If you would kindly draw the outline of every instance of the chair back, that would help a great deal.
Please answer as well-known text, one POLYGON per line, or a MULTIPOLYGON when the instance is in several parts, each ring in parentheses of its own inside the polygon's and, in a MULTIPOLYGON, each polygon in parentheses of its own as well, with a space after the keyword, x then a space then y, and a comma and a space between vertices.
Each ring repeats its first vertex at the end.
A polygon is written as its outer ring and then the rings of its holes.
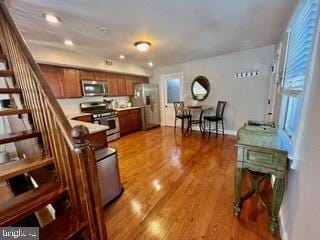
POLYGON ((225 101, 218 101, 217 107, 216 110, 216 116, 222 118, 223 118, 225 107, 227 102, 225 101))
POLYGON ((180 116, 184 115, 184 102, 174 102, 173 105, 174 103, 175 115, 176 116, 180 116))

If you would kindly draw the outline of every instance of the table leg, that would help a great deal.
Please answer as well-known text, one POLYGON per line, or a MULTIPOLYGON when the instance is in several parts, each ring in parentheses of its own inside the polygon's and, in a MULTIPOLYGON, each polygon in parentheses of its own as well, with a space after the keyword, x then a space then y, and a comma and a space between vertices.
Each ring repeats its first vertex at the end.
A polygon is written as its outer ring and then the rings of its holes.
POLYGON ((275 234, 277 231, 279 226, 278 219, 279 212, 281 204, 283 199, 285 186, 285 179, 283 178, 276 178, 275 181, 273 189, 273 195, 271 213, 269 225, 269 229, 272 234, 275 234))
POLYGON ((241 206, 241 193, 243 177, 243 169, 239 168, 236 168, 234 181, 235 193, 234 210, 234 215, 235 217, 239 217, 240 216, 241 206))

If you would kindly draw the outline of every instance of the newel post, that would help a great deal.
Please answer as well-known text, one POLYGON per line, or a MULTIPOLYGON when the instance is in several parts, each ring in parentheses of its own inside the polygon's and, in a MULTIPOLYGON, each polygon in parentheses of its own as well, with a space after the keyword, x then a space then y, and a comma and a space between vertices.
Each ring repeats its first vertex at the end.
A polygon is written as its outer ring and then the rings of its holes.
POLYGON ((88 224, 90 232, 89 231, 91 239, 100 240, 106 240, 107 238, 106 228, 103 215, 103 209, 99 184, 95 153, 90 143, 87 139, 89 132, 85 126, 81 125, 78 125, 72 128, 71 134, 75 141, 74 148, 75 150, 73 154, 79 168, 74 170, 79 172, 74 174, 78 176, 77 181, 79 192, 79 196, 84 217, 88 224))

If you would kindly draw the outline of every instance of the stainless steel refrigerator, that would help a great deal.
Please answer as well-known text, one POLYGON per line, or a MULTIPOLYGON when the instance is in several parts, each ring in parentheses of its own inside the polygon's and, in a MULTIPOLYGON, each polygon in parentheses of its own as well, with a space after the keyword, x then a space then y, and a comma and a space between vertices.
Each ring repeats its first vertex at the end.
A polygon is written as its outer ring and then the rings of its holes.
POLYGON ((142 126, 144 130, 160 126, 160 110, 159 89, 158 84, 136 84, 138 85, 134 85, 134 95, 132 99, 132 104, 137 107, 141 107, 142 126))

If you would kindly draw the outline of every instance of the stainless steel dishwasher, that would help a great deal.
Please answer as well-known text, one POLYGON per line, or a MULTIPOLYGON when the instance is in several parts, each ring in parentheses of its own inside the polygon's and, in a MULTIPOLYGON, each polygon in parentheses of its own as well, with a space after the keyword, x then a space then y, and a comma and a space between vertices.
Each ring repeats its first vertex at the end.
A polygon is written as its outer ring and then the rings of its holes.
POLYGON ((102 198, 102 202, 104 207, 106 205, 119 196, 120 196, 123 191, 122 185, 120 181, 120 177, 118 161, 117 156, 117 150, 112 148, 104 148, 96 151, 95 154, 97 162, 98 175, 102 198))

